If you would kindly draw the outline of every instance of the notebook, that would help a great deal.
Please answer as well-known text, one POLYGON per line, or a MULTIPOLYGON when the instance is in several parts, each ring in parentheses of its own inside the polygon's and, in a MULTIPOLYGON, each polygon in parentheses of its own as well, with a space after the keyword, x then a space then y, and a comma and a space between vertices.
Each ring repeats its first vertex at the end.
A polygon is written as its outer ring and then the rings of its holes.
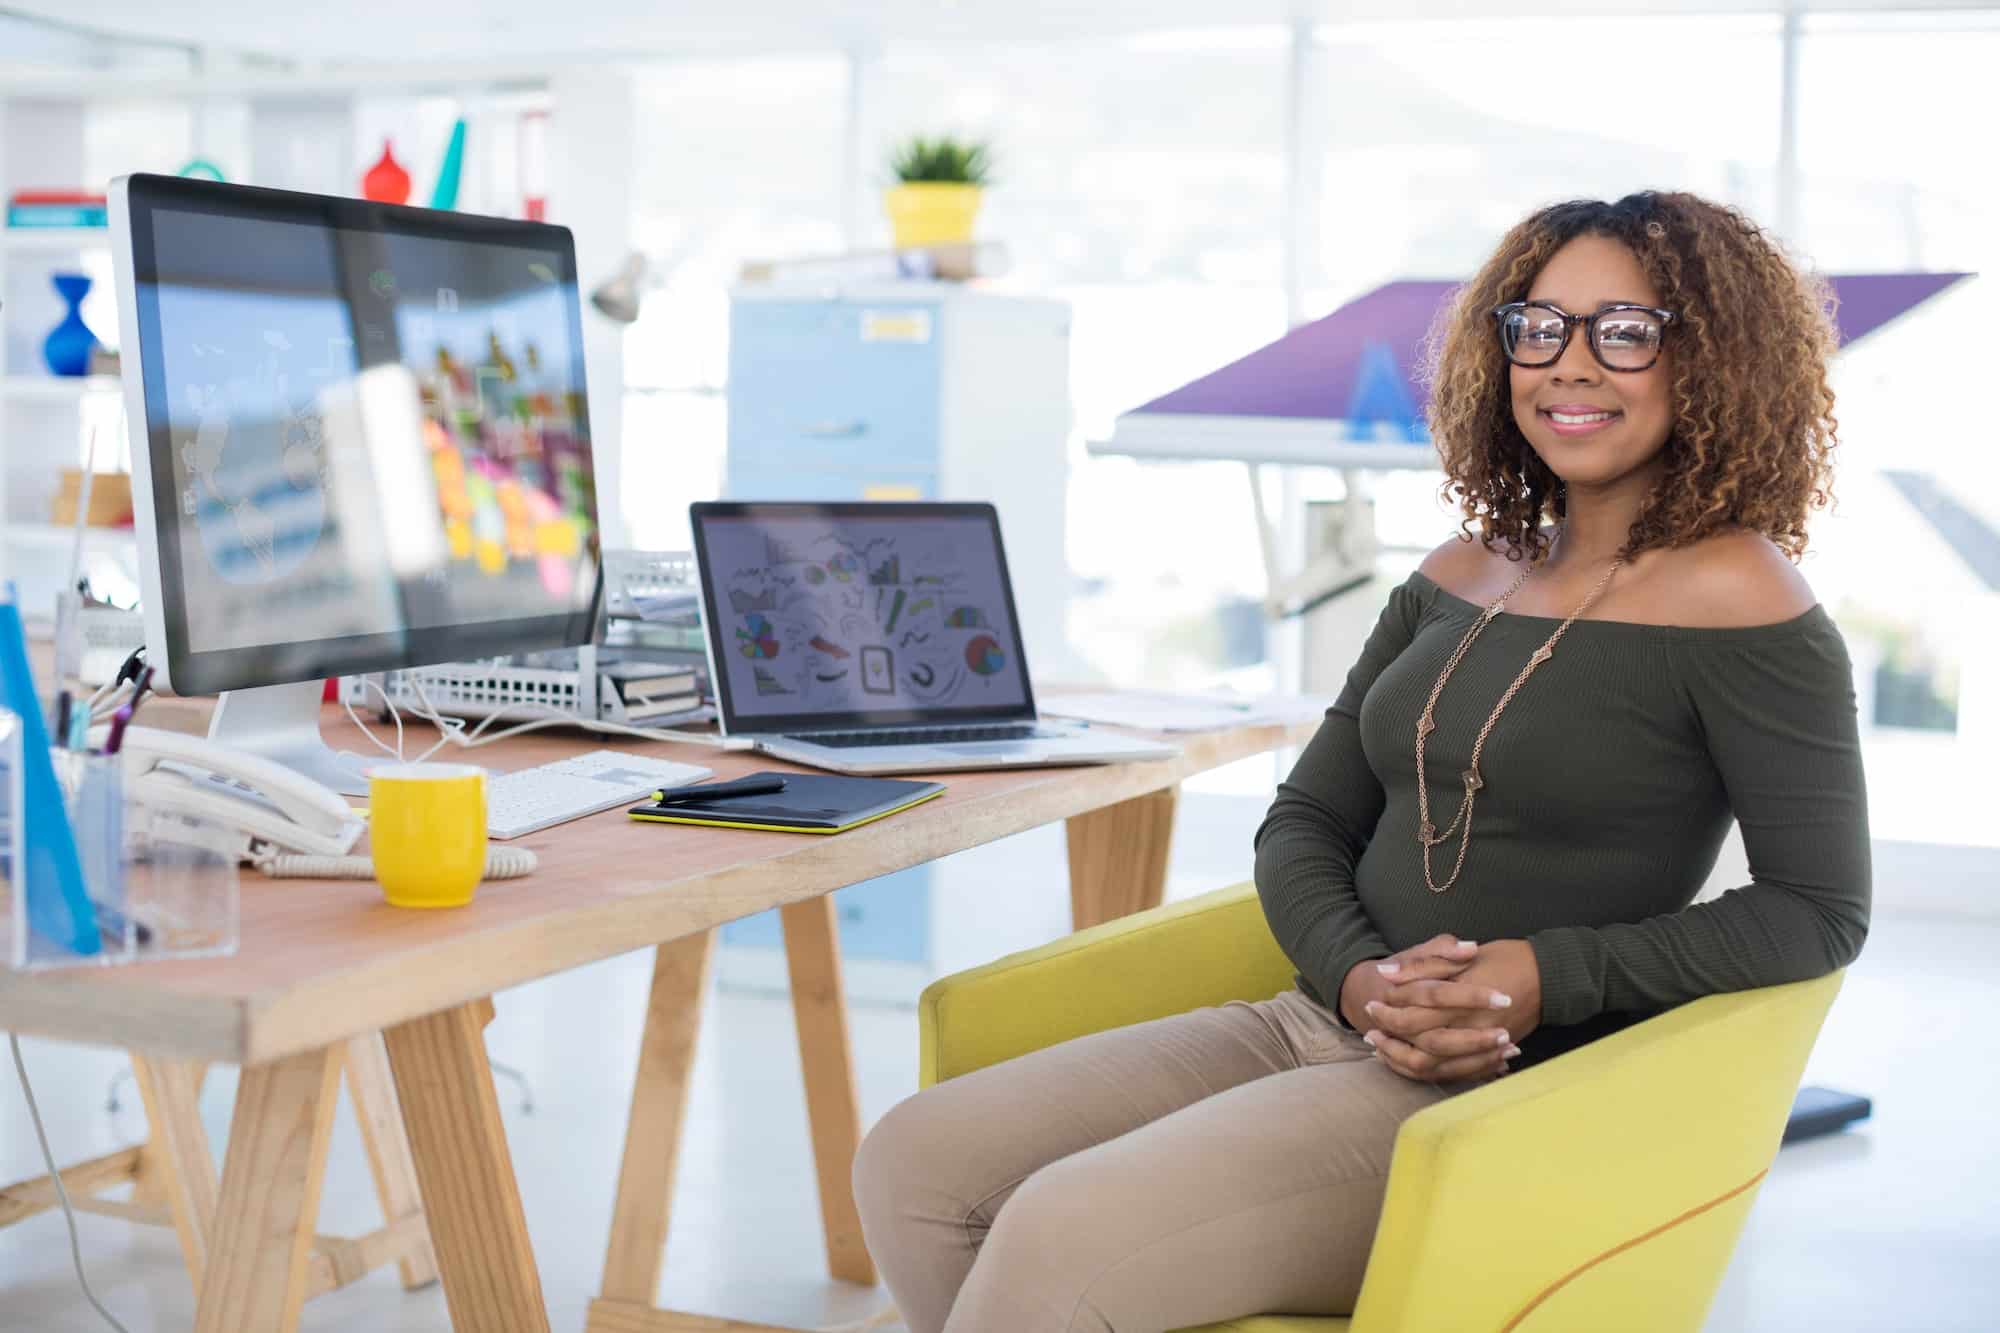
POLYGON ((640 821, 825 834, 842 832, 901 811, 942 794, 945 785, 931 781, 897 780, 822 774, 780 773, 787 783, 784 791, 767 795, 720 800, 708 804, 687 800, 668 805, 651 804, 629 809, 630 818, 640 821))

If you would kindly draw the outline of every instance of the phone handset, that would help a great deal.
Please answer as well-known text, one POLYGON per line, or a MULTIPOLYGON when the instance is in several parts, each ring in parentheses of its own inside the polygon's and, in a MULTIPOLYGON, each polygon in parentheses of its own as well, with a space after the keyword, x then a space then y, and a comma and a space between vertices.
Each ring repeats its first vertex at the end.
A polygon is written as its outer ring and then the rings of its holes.
POLYGON ((340 795, 268 759, 182 733, 134 726, 125 729, 121 751, 125 757, 128 799, 147 808, 204 818, 228 827, 240 860, 259 861, 277 852, 339 857, 350 850, 363 832, 364 822, 340 795))

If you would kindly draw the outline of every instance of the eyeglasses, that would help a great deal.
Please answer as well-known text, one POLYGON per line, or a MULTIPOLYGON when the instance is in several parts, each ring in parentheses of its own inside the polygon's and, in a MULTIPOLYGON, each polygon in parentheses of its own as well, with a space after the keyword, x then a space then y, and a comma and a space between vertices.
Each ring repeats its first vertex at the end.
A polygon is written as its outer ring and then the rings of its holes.
POLYGON ((1635 304, 1610 305, 1590 314, 1570 314, 1550 301, 1523 301, 1501 305, 1492 312, 1497 322, 1500 342, 1507 359, 1515 365, 1536 369, 1554 364, 1564 353, 1574 325, 1583 324, 1593 357, 1608 370, 1621 373, 1647 370, 1658 361, 1667 325, 1676 319, 1674 312, 1635 304))

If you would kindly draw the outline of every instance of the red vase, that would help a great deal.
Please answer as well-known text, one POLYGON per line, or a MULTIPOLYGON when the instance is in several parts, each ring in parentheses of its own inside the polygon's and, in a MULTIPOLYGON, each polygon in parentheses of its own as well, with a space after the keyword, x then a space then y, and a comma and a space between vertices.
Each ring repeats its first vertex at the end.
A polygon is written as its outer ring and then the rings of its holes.
POLYGON ((405 204, 409 198, 412 184, 410 175, 393 157, 390 142, 385 140, 382 156, 364 175, 362 183, 363 196, 370 200, 393 204, 405 204))

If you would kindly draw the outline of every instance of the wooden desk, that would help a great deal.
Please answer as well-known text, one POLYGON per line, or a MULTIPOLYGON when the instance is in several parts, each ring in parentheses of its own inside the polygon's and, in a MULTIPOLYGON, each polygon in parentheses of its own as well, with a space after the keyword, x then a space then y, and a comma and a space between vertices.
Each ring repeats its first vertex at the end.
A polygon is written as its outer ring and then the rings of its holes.
MULTIPOLYGON (((466 1333, 545 1333, 548 1321, 482 1039, 496 991, 641 947, 659 946, 602 1292, 589 1321, 598 1332, 741 1327, 653 1311, 687 1077, 716 926, 775 907, 783 913, 833 1275, 873 1282, 847 1183, 858 1131, 830 891, 1052 822, 1068 820, 1074 922, 1088 925, 1160 902, 1178 784, 1189 775, 1311 737, 1315 722, 1183 735, 1180 758, 1141 764, 947 775, 944 796, 890 819, 831 838, 639 824, 614 811, 522 838, 542 859, 535 876, 485 885, 469 908, 431 913, 391 909, 371 882, 243 879, 240 952, 233 958, 29 974, 0 971, 0 1025, 23 1033, 131 1048, 150 1057, 244 1066, 197 1306, 200 1333, 294 1329, 309 1279, 307 1259, 341 1064, 352 1039, 383 1033, 454 1327, 466 1333)), ((478 761, 500 770, 540 763, 604 740, 534 734, 477 751, 478 761)), ((634 743, 634 750, 711 766, 722 779, 776 764, 767 758, 680 745, 634 743)), ((365 746, 332 708, 324 728, 336 746, 365 746)))

